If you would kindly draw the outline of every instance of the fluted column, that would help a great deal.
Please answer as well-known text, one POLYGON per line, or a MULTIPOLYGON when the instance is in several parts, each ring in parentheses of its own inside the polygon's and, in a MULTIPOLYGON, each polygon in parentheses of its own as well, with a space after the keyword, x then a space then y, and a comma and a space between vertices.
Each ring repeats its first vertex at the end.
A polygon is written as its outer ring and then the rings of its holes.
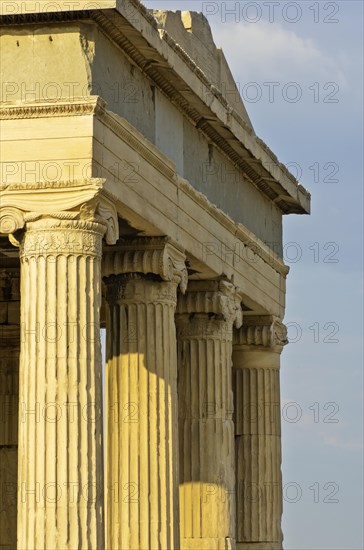
POLYGON ((17 503, 18 414, 18 383, 20 336, 20 304, 19 281, 19 269, 0 269, 0 550, 13 550, 16 546, 17 503))
POLYGON ((241 305, 235 287, 227 281, 191 281, 186 296, 180 296, 177 308, 178 370, 180 483, 180 512, 181 548, 195 550, 224 550, 235 548, 235 518, 234 431, 232 419, 233 407, 231 374, 232 358, 232 332, 234 322, 238 327, 242 320, 241 305))
POLYGON ((178 509, 177 362, 175 323, 174 319, 178 284, 184 292, 187 281, 187 274, 182 253, 165 239, 146 239, 125 241, 116 253, 107 254, 104 267, 108 306, 107 329, 107 475, 106 479, 107 507, 106 545, 108 550, 122 549, 127 550, 174 550, 179 548, 178 509))
POLYGON ((104 549, 103 516, 102 403, 101 354, 100 343, 101 261, 103 236, 108 244, 114 244, 118 238, 118 221, 115 203, 104 188, 105 180, 92 178, 78 181, 27 183, 3 186, 1 190, 0 219, 0 233, 9 235, 11 243, 19 247, 21 268, 21 345, 19 379, 18 489, 17 546, 19 550, 100 550, 104 549))
POLYGON ((106 229, 104 225, 90 221, 67 219, 62 215, 60 219, 47 217, 28 222, 20 244, 21 274, 21 303, 22 337, 20 371, 19 463, 18 476, 19 491, 18 508, 18 550, 93 549, 98 550, 104 547, 102 528, 103 515, 102 496, 102 415, 100 329, 99 315, 100 301, 102 239, 106 229))
POLYGON ((237 550, 255 549, 260 550, 278 550, 282 548, 282 532, 281 527, 282 503, 281 452, 280 393, 279 371, 280 367, 280 356, 283 345, 287 343, 285 327, 278 320, 268 316, 250 317, 246 316, 243 325, 234 337, 233 358, 234 417, 235 429, 237 516, 237 550))

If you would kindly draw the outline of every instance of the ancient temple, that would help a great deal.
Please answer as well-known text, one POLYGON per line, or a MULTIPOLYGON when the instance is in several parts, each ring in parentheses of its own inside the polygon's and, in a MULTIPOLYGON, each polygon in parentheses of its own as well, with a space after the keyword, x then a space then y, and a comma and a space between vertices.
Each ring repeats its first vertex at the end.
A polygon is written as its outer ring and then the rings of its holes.
POLYGON ((178 550, 282 549, 282 499, 280 419, 280 355, 288 337, 283 323, 287 269, 282 257, 282 216, 309 213, 310 196, 255 133, 221 49, 216 48, 207 20, 199 13, 150 11, 136 0, 56 1, 1 1, 0 192, 0 550, 178 550), (107 363, 103 377, 99 328, 106 328, 107 363))

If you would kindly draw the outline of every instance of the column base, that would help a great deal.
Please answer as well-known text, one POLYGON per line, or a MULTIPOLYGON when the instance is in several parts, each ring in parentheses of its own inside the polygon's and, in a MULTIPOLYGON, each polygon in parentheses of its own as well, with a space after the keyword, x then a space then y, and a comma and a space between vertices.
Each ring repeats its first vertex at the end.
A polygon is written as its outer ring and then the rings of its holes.
POLYGON ((282 542, 237 542, 236 545, 236 550, 282 550, 283 546, 282 547, 282 542))
POLYGON ((234 539, 227 537, 225 538, 183 538, 181 542, 181 548, 184 550, 236 550, 236 543, 234 539))

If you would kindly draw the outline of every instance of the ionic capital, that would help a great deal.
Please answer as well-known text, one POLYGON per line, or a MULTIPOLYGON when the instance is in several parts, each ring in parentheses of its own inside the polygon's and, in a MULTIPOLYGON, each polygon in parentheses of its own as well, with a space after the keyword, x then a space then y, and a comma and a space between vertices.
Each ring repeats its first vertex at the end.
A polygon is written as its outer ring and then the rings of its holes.
POLYGON ((244 316, 244 323, 234 336, 234 349, 247 346, 255 346, 258 348, 265 348, 282 347, 288 343, 286 326, 278 319, 272 316, 266 315, 268 316, 261 315, 263 316, 244 316))
POLYGON ((212 314, 239 328, 242 324, 242 312, 241 297, 236 287, 230 282, 226 280, 212 280, 210 281, 193 281, 189 283, 188 290, 184 296, 180 296, 178 301, 176 313, 180 314, 212 314))
POLYGON ((26 184, 22 183, 5 185, 0 186, 1 201, 0 214, 0 233, 8 234, 12 244, 17 244, 14 234, 25 227, 26 223, 42 218, 69 219, 96 222, 105 226, 105 239, 108 244, 115 244, 119 236, 117 210, 114 203, 103 189, 105 180, 94 178, 88 180, 67 182, 46 182, 34 184, 26 184))
POLYGON ((42 257, 47 258, 51 257, 55 259, 62 256, 68 257, 75 256, 87 256, 101 259, 102 253, 102 239, 106 231, 105 224, 93 221, 75 219, 72 213, 63 212, 61 213, 55 213, 51 216, 33 216, 31 219, 29 214, 26 220, 26 230, 19 241, 20 257, 23 260, 42 257))
POLYGON ((166 237, 160 238, 154 237, 148 238, 141 238, 126 240, 122 240, 118 242, 117 250, 105 253, 103 264, 103 276, 108 277, 114 275, 139 274, 148 275, 154 275, 160 277, 163 281, 176 283, 183 294, 186 290, 188 281, 188 274, 185 262, 186 258, 182 250, 172 243, 166 237))

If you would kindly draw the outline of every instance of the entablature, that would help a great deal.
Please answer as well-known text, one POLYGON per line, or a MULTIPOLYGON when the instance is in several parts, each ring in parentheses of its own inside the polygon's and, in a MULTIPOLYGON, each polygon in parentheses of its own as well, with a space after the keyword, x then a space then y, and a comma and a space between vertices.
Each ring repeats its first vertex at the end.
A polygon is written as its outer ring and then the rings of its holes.
MULTIPOLYGON (((4 136, 18 130, 17 122, 25 118, 31 142, 32 136, 32 123, 37 124, 37 132, 43 132, 39 122, 44 118, 44 126, 56 126, 57 119, 62 122, 61 129, 67 137, 67 151, 72 151, 78 138, 74 130, 74 117, 80 117, 80 132, 85 131, 85 162, 93 167, 90 178, 77 177, 68 181, 41 181, 30 183, 2 182, 1 197, 3 233, 10 233, 17 229, 10 224, 17 223, 19 230, 24 224, 24 216, 27 211, 44 215, 61 210, 83 212, 82 205, 87 204, 97 214, 108 220, 110 246, 118 239, 117 217, 134 229, 134 236, 167 236, 186 253, 190 279, 195 280, 227 277, 242 291, 242 300, 246 308, 257 313, 270 313, 283 319, 285 299, 285 281, 288 271, 282 259, 243 225, 234 221, 176 173, 176 166, 126 120, 106 110, 105 103, 97 96, 84 101, 25 104, 0 106, 0 117, 3 121, 4 136), (110 164, 116 162, 134 167, 134 177, 122 177, 110 171, 110 164), (17 216, 9 215, 9 209, 15 209, 17 216)), ((51 138, 46 139, 42 148, 53 159, 57 159, 58 142, 55 128, 51 138)), ((60 165, 68 161, 67 155, 58 161, 60 165)), ((90 215, 89 208, 85 206, 84 213, 90 215)))

